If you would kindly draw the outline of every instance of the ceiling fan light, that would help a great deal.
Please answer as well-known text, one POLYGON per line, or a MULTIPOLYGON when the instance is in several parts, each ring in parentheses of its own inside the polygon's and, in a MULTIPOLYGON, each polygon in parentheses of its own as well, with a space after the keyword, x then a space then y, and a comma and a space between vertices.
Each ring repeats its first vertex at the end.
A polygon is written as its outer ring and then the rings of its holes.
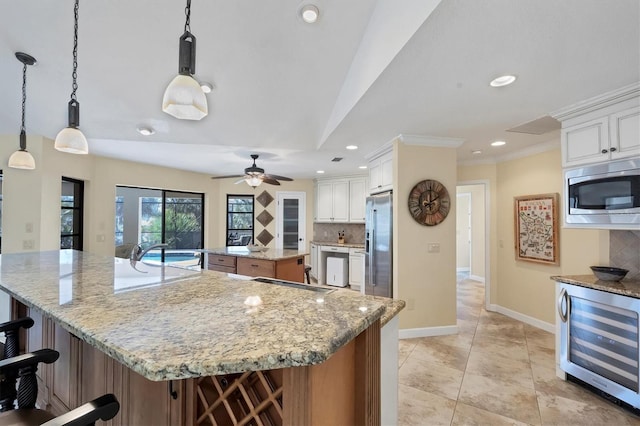
POLYGON ((262 183, 262 179, 260 177, 254 176, 250 176, 252 177, 247 177, 245 180, 247 183, 249 185, 254 188, 255 188, 261 184, 262 183))
POLYGON ((12 168, 20 169, 31 170, 35 169, 35 161, 32 155, 27 151, 22 149, 13 153, 10 157, 8 162, 8 166, 12 168))
POLYGON ((88 143, 83 133, 78 128, 72 127, 66 127, 57 134, 54 145, 55 149, 62 152, 76 154, 88 154, 88 143))
POLYGON ((199 120, 205 117, 208 113, 207 99, 200 85, 194 78, 189 75, 180 75, 175 77, 168 86, 164 93, 162 110, 167 113, 178 119, 199 120))

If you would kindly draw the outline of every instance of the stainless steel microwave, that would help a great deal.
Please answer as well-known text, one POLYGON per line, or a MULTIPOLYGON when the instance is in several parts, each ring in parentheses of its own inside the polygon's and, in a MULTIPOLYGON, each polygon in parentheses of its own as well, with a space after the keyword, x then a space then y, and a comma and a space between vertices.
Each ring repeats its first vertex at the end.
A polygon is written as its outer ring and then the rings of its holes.
POLYGON ((620 229, 640 229, 640 157, 592 165, 571 169, 565 171, 565 191, 564 202, 565 222, 567 226, 620 229))

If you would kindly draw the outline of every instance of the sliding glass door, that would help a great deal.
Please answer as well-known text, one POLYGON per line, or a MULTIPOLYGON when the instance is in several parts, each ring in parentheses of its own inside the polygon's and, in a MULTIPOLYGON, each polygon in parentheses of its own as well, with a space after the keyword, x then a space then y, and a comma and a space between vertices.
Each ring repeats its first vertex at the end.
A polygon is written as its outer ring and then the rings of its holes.
POLYGON ((155 260, 165 262, 186 262, 190 260, 199 261, 199 253, 192 250, 203 248, 204 234, 204 194, 176 191, 117 186, 116 191, 116 207, 115 230, 116 252, 125 252, 135 244, 140 244, 144 249, 157 244, 166 244, 169 252, 161 249, 152 250, 145 256, 145 260, 155 260))

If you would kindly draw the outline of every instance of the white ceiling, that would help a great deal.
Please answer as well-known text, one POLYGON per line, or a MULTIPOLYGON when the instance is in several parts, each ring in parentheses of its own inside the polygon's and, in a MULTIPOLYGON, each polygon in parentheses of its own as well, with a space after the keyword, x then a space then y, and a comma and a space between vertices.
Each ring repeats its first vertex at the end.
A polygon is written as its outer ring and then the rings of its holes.
MULTIPOLYGON (((459 162, 495 161, 557 138, 557 132, 534 136, 505 130, 536 119, 568 105, 640 81, 640 2, 636 0, 313 0, 192 0, 191 32, 197 37, 196 79, 213 83, 214 91, 208 95, 209 115, 200 121, 180 121, 160 111, 164 89, 177 72, 178 40, 184 29, 184 0, 81 0, 79 15, 78 98, 81 105, 81 128, 89 140, 90 153, 218 175, 237 174, 251 164, 250 153, 261 154, 257 164, 270 173, 300 178, 315 177, 315 170, 324 169, 330 175, 359 173, 366 156, 399 134, 464 140, 457 150, 459 162), (320 8, 320 20, 314 25, 304 24, 296 14, 301 5, 312 2, 320 8), (514 85, 496 89, 487 84, 492 78, 506 73, 519 76, 514 85), (144 138, 135 129, 143 125, 154 127, 156 134, 144 138), (488 147, 497 138, 508 141, 501 149, 488 147), (358 144, 358 151, 345 151, 346 144, 358 144), (339 164, 329 161, 336 156, 345 157, 339 164), (475 148, 484 151, 479 155, 470 154, 475 148)), ((17 50, 29 53, 39 62, 28 70, 27 133, 53 138, 65 125, 72 78, 73 0, 0 0, 0 134, 19 134, 22 66, 13 55, 17 50)))

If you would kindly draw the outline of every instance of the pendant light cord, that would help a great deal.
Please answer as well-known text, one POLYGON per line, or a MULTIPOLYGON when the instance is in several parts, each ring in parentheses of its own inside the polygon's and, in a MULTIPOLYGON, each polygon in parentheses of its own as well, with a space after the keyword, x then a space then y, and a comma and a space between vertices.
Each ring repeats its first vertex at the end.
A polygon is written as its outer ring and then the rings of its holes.
POLYGON ((23 66, 23 74, 22 95, 22 114, 21 129, 21 133, 26 131, 25 122, 25 117, 26 95, 26 73, 27 67, 26 62, 23 66))
POLYGON ((79 0, 76 0, 74 10, 74 35, 73 58, 72 85, 71 100, 76 101, 76 92, 78 87, 77 82, 77 71, 78 63, 77 58, 78 36, 78 20, 79 0))
POLYGON ((191 0, 187 0, 187 5, 185 8, 186 21, 185 22, 184 32, 189 32, 190 34, 190 14, 191 0))

